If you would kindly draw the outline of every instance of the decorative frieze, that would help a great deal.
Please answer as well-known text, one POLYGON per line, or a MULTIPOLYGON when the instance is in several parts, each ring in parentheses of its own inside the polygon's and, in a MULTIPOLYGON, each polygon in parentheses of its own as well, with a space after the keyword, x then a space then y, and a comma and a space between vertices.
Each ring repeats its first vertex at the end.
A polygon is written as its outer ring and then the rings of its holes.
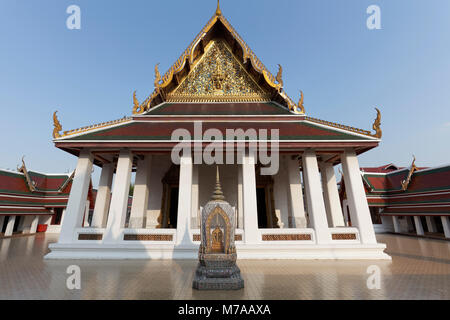
POLYGON ((103 236, 102 234, 79 234, 78 236, 78 240, 102 240, 103 236))
POLYGON ((352 233, 340 233, 338 234, 332 234, 332 240, 355 240, 357 239, 356 234, 352 233))
POLYGON ((305 241, 312 240, 311 235, 309 234, 263 234, 262 236, 262 240, 265 241, 305 241))
POLYGON ((143 235, 135 234, 128 234, 124 235, 124 240, 127 241, 173 241, 173 235, 155 234, 147 234, 143 235))

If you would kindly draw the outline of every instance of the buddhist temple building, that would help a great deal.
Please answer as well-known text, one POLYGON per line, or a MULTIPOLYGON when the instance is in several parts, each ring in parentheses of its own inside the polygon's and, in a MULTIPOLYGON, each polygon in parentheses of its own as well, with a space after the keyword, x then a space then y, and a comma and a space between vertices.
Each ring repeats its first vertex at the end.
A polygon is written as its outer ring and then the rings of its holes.
MULTIPOLYGON (((70 191, 72 186, 73 173, 69 174, 50 174, 27 170, 25 163, 22 159, 22 166, 16 171, 4 170, 0 170, 0 237, 7 237, 16 234, 32 234, 38 232, 59 233, 61 224, 63 222, 70 191)), ((93 209, 94 193, 91 186, 89 186, 87 197, 85 201, 85 212, 89 213, 89 208, 93 209)), ((82 225, 86 225, 85 221, 82 225)))
MULTIPOLYGON (((450 238, 450 165, 435 167, 416 167, 415 158, 409 167, 398 167, 392 164, 371 168, 361 168, 361 173, 373 222, 377 232, 392 232, 406 234, 415 234, 419 236, 429 236, 450 238)), ((341 195, 343 202, 345 220, 351 225, 351 218, 347 212, 347 200, 345 194, 345 180, 341 184, 341 195)))
POLYGON ((358 163, 358 155, 377 147, 381 140, 381 116, 379 110, 371 131, 359 129, 307 116, 303 101, 303 92, 296 104, 283 89, 283 68, 279 66, 276 76, 262 63, 227 20, 218 4, 214 14, 176 62, 162 76, 156 64, 153 90, 142 103, 134 92, 130 117, 64 132, 55 112, 53 138, 56 147, 77 157, 78 161, 66 212, 58 242, 50 245, 49 259, 197 259, 200 242, 200 213, 214 189, 216 165, 219 165, 223 193, 235 212, 235 242, 238 259, 391 259, 384 253, 385 245, 377 243, 358 163), (82 225, 93 165, 102 168, 92 220, 89 228, 82 225), (335 165, 343 167, 352 226, 345 226, 335 174, 335 165), (127 214, 130 183, 135 185, 130 210, 127 214))

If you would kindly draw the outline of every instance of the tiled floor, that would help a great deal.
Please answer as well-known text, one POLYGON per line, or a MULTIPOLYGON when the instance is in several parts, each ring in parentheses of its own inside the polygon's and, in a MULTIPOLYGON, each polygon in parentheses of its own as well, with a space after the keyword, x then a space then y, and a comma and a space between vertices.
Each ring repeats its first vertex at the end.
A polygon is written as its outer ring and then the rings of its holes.
POLYGON ((223 292, 199 292, 191 288, 196 261, 49 261, 42 258, 47 251, 48 244, 57 240, 55 235, 40 235, 0 240, 0 299, 450 299, 450 242, 446 241, 390 235, 378 235, 378 240, 388 245, 387 253, 392 256, 393 261, 330 261, 242 260, 238 261, 245 283, 245 289, 239 291, 223 292), (67 277, 66 268, 73 263, 81 267, 81 290, 69 290, 66 286, 67 277), (377 265, 381 271, 381 289, 369 290, 366 285, 368 276, 367 269, 370 265, 377 265))

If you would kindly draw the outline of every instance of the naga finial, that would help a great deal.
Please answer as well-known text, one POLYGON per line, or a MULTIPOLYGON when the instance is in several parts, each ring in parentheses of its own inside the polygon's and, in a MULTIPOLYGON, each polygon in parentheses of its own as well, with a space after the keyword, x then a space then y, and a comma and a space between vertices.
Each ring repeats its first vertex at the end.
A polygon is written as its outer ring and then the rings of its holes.
POLYGON ((133 108, 132 113, 135 114, 139 114, 141 110, 140 109, 141 107, 139 102, 137 98, 136 97, 136 91, 134 91, 133 94, 133 108))
POLYGON ((379 109, 377 108, 375 108, 377 112, 377 116, 374 122, 372 127, 375 131, 375 135, 374 133, 373 136, 380 139, 382 136, 382 131, 380 127, 381 123, 381 113, 379 109))
POLYGON ((281 65, 279 64, 278 65, 279 68, 278 71, 276 78, 276 79, 278 83, 279 84, 280 84, 282 88, 283 86, 283 82, 282 77, 283 69, 281 65))
POLYGON ((24 161, 25 155, 22 157, 21 163, 22 161, 22 166, 20 167, 17 166, 17 170, 18 172, 22 172, 23 170, 26 166, 24 161))
POLYGON ((215 15, 216 13, 216 16, 221 16, 222 14, 220 7, 220 0, 217 1, 217 7, 215 15))
POLYGON ((406 191, 412 179, 412 176, 415 171, 418 170, 416 166, 415 165, 416 158, 413 154, 413 160, 407 177, 405 180, 401 181, 402 189, 404 191, 406 191))
POLYGON ((159 88, 160 86, 160 82, 162 78, 160 73, 159 70, 159 64, 158 62, 155 66, 155 77, 154 86, 155 88, 159 88))
POLYGON ((151 101, 151 96, 149 97, 141 104, 136 97, 136 91, 134 91, 133 94, 133 108, 132 113, 135 114, 141 114, 145 112, 145 111, 149 109, 151 101))
POLYGON ((55 111, 53 115, 53 123, 54 127, 53 134, 53 138, 56 139, 61 137, 60 131, 62 130, 62 126, 59 121, 57 117, 57 112, 59 111, 55 111))
POLYGON ((297 108, 300 109, 301 113, 305 114, 303 113, 305 113, 305 109, 303 104, 304 98, 303 92, 300 90, 301 95, 300 96, 300 97, 297 108))

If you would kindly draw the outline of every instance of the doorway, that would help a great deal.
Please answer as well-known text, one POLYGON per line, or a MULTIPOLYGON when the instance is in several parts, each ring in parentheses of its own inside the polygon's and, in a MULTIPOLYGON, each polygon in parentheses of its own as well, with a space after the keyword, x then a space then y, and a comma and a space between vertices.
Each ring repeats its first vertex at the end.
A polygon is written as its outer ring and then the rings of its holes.
POLYGON ((258 226, 260 228, 279 228, 278 219, 275 213, 274 196, 273 188, 274 182, 272 176, 266 175, 261 175, 261 167, 259 164, 256 168, 256 188, 257 204, 258 226))
POLYGON ((157 228, 166 228, 177 229, 178 198, 179 194, 179 177, 180 165, 172 165, 166 173, 161 181, 163 185, 163 190, 160 216, 158 218, 158 224, 157 228))
POLYGON ((176 229, 177 227, 177 220, 178 206, 179 188, 177 187, 173 187, 171 188, 170 189, 170 196, 169 213, 168 228, 176 229))
POLYGON ((266 199, 266 195, 265 188, 257 188, 257 204, 258 224, 258 228, 268 228, 266 199))

